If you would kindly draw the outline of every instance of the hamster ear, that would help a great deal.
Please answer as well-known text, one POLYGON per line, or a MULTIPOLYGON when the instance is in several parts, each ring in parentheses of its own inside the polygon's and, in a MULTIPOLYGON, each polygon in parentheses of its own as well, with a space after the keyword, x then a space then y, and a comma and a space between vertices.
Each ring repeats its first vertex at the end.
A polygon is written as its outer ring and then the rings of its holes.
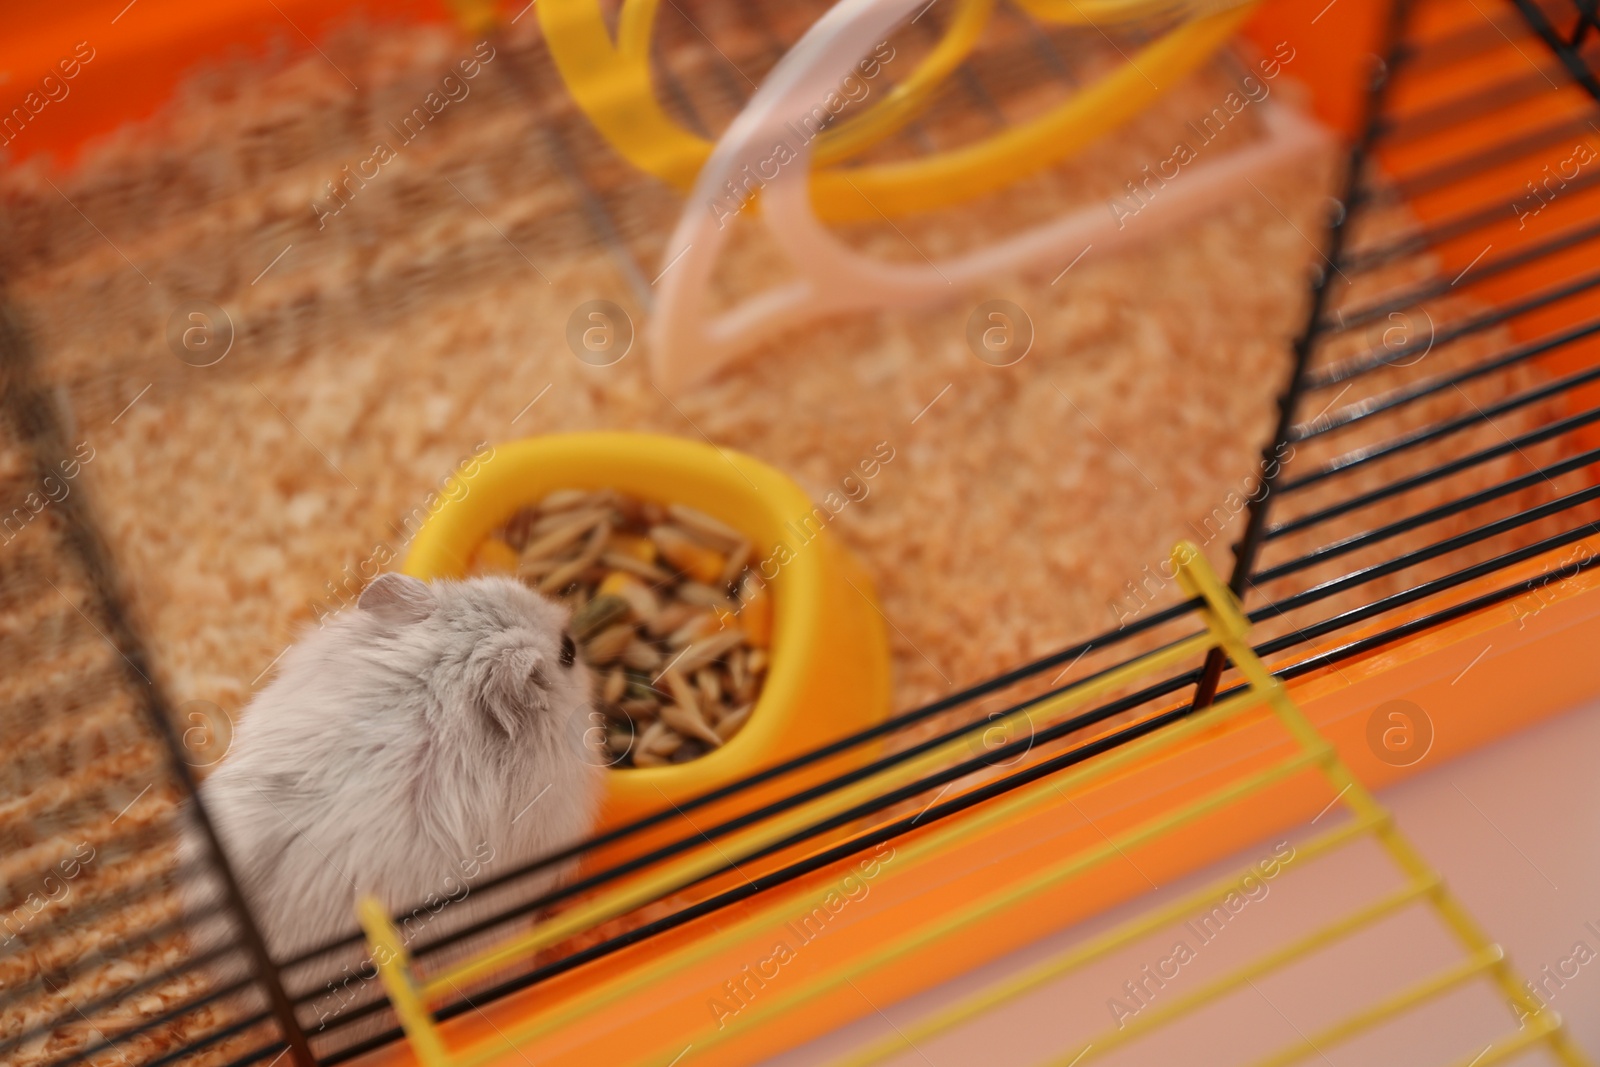
POLYGON ((548 680, 543 659, 529 648, 516 646, 495 649, 482 696, 482 710, 490 724, 510 738, 516 737, 524 722, 547 709, 549 705, 548 680))
POLYGON ((435 604, 433 592, 423 581, 395 572, 386 572, 377 576, 360 594, 356 605, 360 610, 373 613, 385 621, 400 624, 419 622, 432 614, 435 604))

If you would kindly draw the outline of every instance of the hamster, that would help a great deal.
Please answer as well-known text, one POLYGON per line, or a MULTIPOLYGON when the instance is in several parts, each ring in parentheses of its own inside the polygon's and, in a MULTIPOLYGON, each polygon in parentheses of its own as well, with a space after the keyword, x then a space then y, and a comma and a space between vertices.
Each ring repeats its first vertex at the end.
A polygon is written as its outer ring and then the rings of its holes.
MULTIPOLYGON (((498 576, 429 583, 387 572, 364 589, 353 610, 342 611, 285 653, 279 671, 242 714, 229 753, 199 789, 273 959, 283 962, 355 930, 357 895, 374 893, 392 913, 422 905, 403 929, 407 940, 426 940, 508 906, 504 896, 485 901, 473 885, 587 837, 595 817, 603 759, 598 731, 585 729, 592 682, 566 630, 567 611, 516 581, 498 576)), ((517 900, 529 900, 554 886, 563 873, 553 868, 516 884, 517 900)), ((206 852, 200 833, 187 821, 179 852, 184 862, 203 863, 206 852)), ((218 887, 201 880, 188 891, 190 915, 218 900, 218 887)), ((217 949, 222 935, 195 923, 190 930, 197 952, 217 949)))

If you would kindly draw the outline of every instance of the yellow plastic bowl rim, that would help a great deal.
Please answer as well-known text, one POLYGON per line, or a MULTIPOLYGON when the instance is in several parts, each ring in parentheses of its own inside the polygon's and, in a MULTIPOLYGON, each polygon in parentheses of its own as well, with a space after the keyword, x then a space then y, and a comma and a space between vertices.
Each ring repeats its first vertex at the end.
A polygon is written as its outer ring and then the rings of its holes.
MULTIPOLYGON (((768 465, 731 450, 668 436, 642 433, 598 432, 551 435, 494 445, 487 458, 449 478, 413 540, 402 570, 423 580, 464 577, 473 552, 482 541, 520 509, 558 488, 613 489, 663 504, 680 503, 695 507, 739 530, 752 541, 754 561, 769 559, 782 523, 811 514, 814 504, 794 482, 768 465), (764 513, 772 532, 752 530, 751 515, 764 513)), ((767 581, 773 600, 773 632, 767 676, 746 726, 722 746, 683 764, 654 768, 609 768, 628 777, 630 785, 679 787, 661 794, 668 801, 689 775, 720 783, 744 768, 756 768, 761 752, 775 750, 786 715, 782 706, 812 659, 817 626, 822 622, 823 553, 801 548, 767 581)))

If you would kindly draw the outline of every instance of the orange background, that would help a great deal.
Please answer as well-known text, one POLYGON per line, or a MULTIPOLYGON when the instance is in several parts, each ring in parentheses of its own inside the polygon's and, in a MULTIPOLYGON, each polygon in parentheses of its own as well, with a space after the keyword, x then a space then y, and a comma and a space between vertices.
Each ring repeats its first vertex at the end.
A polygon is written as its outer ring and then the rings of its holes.
MULTIPOLYGON (((93 138, 154 114, 186 76, 203 67, 227 62, 231 57, 259 56, 274 47, 304 50, 350 22, 447 21, 453 17, 443 0, 214 0, 210 3, 170 0, 85 0, 53 6, 15 5, 6 25, 16 28, 0 37, 0 108, 7 115, 82 41, 95 50, 95 58, 69 83, 70 95, 46 106, 8 148, 14 161, 47 153, 60 165, 72 165, 93 138)), ((1312 84, 1319 116, 1340 130, 1352 130, 1361 104, 1356 74, 1368 53, 1377 47, 1380 0, 1338 0, 1313 24, 1318 5, 1300 0, 1272 0, 1255 19, 1248 34, 1267 51, 1280 41, 1289 41, 1297 53, 1289 74, 1312 84)))

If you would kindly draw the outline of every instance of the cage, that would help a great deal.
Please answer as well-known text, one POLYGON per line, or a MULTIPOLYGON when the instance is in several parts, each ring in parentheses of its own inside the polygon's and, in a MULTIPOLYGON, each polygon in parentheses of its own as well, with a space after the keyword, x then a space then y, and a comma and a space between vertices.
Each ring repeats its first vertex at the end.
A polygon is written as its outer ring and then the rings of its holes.
MULTIPOLYGON (((905 463, 929 447, 911 435, 955 375, 931 357, 910 374, 894 355, 926 335, 848 322, 825 339, 867 366, 785 381, 798 341, 764 342, 749 369, 683 404, 640 379, 602 388, 589 367, 515 366, 520 326, 599 293, 641 334, 655 311, 684 193, 631 167, 568 92, 538 20, 512 10, 499 28, 464 37, 442 9, 377 13, 359 34, 308 8, 224 8, 207 23, 145 0, 152 12, 90 8, 30 33, 15 53, 81 68, 77 113, 59 99, 8 134, 14 153, 61 150, 172 95, 183 49, 237 42, 265 20, 311 44, 183 81, 183 104, 84 154, 68 177, 35 164, 7 179, 6 541, 7 900, 3 1055, 25 1064, 587 1060, 755 1062, 983 964, 1327 811, 1327 782, 1298 774, 1325 753, 1371 788, 1412 773, 1411 744, 1439 759, 1475 748, 1596 694, 1582 665, 1593 625, 1594 295, 1595 14, 1568 0, 1265 6, 1248 29, 1259 55, 1293 40, 1316 115, 1353 140, 1331 186, 1310 153, 1287 211, 1269 189, 1206 233, 1282 221, 1237 315, 1276 316, 1154 412, 1123 376, 1100 376, 1136 413, 1118 422, 1073 378, 1045 419, 1078 416, 1106 445, 1084 486, 1131 542, 1109 567, 1073 562, 1111 611, 975 593, 963 564, 885 518, 850 542, 879 564, 904 552, 912 562, 878 573, 906 711, 606 826, 585 844, 473 885, 495 914, 446 935, 408 932, 424 908, 350 915, 348 935, 290 958, 272 956, 216 840, 207 864, 176 861, 178 822, 207 827, 194 787, 228 751, 232 718, 300 620, 342 607, 374 560, 397 562, 438 508, 416 498, 461 456, 467 429, 504 440, 559 402, 579 426, 623 419, 786 457, 821 488, 870 438, 848 426, 815 471, 801 458, 828 426, 782 451, 748 408, 790 394, 798 408, 901 371, 905 463), (488 73, 380 179, 347 182, 376 126, 405 113, 469 53, 488 73), (1227 477, 1190 479, 1183 507, 1139 511, 1169 558, 1122 511, 1155 451, 1228 450, 1227 477), (1258 731, 1221 729, 1207 712, 1271 690, 1273 678, 1303 711, 1305 761, 1278 769, 1258 731), (949 673, 919 649, 931 631, 998 631, 949 673), (787 935, 806 948, 773 991, 742 976, 787 935), (848 878, 871 891, 815 921, 828 937, 787 934, 848 878), (1369 735, 1376 707, 1402 715, 1401 757, 1369 735), (219 887, 211 912, 185 915, 181 886, 205 878, 219 887), (576 877, 535 898, 518 885, 575 860, 576 877), (228 944, 199 951, 189 933, 201 920, 226 923, 228 944), (1249 772, 1263 793, 1219 812, 1233 775, 1249 772), (350 526, 335 568, 308 529, 350 526), (114 107, 94 65, 137 73, 114 107), (244 651, 190 630, 258 632, 244 651), (97 46, 126 18, 138 47, 97 46), (1077 783, 1108 779, 1097 809, 1077 783), (255 449, 289 456, 256 472, 255 449), (70 53, 80 17, 89 51, 70 53)), ((1027 122, 1157 37, 1148 25, 1105 33, 1045 27, 1008 7, 921 114, 867 158, 892 162, 1027 122)), ((1095 197, 1134 217, 1183 186, 1137 183, 1190 113, 1168 95, 1104 147, 981 202, 844 233, 893 261, 975 242, 1095 197)), ((652 83, 667 117, 709 143, 824 8, 698 4, 660 13, 652 83)), ((1030 409, 1014 387, 989 377, 946 434, 998 464, 1017 444, 983 437, 988 404, 1030 409)), ((1229 247, 1164 267, 1114 264, 1064 304, 1078 305, 1144 270, 1163 280, 1249 258, 1229 247)), ((1517 1007, 1515 972, 1475 933, 1466 964, 1414 1001, 1489 974, 1517 1007)), ((1509 1059, 1536 1041, 1579 1063, 1551 1011, 1474 1063, 1509 1059)), ((1200 67, 1197 99, 1265 76, 1246 50, 1200 67)), ((1040 490, 990 467, 955 482, 980 507, 1040 490)), ((961 16, 945 11, 894 32, 910 58, 934 54, 961 16)), ((1051 284, 1007 290, 1078 340, 1117 328, 1040 311, 1076 259, 1051 284)), ((723 294, 770 270, 769 252, 746 234, 723 294)), ((1336 845, 1385 819, 1357 804, 1336 845)), ((1233 151, 1266 138, 1247 108, 1233 151)), ((994 551, 1013 542, 980 530, 958 547, 994 551)), ((1004 1003, 1003 989, 962 1008, 962 1019, 1004 1003)), ((1402 902, 1436 898, 1425 871, 1402 902)))

